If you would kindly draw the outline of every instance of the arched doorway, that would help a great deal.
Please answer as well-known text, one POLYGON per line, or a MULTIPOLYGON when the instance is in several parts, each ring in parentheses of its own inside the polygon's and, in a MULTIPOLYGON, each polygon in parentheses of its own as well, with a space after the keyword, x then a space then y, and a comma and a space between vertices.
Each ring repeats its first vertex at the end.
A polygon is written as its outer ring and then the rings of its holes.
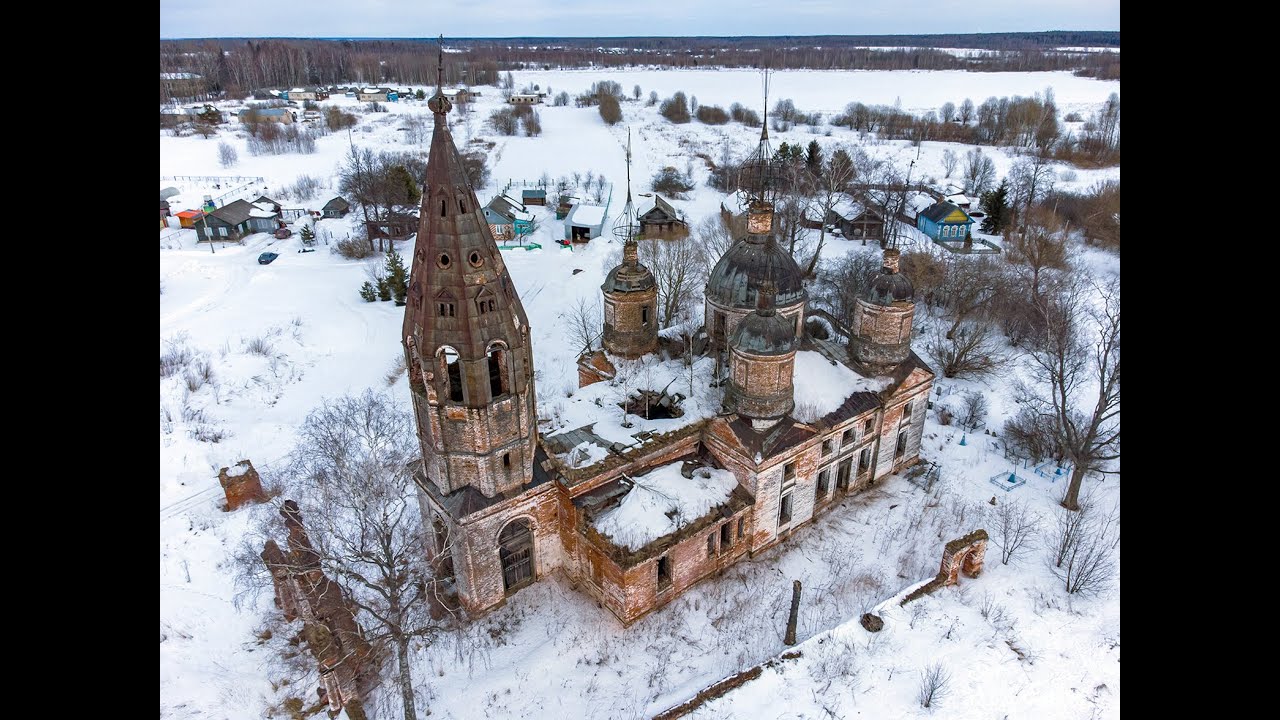
POLYGON ((508 524, 500 533, 498 540, 505 592, 509 594, 533 581, 534 577, 533 536, 529 522, 523 519, 517 519, 508 524))

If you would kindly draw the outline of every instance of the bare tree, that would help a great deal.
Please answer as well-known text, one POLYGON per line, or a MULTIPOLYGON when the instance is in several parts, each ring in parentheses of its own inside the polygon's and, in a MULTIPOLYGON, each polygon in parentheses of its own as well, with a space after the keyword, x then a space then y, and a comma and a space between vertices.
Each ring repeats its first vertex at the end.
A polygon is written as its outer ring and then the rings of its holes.
POLYGON ((996 174, 994 162, 988 157, 983 154, 981 149, 976 147, 965 154, 965 164, 962 171, 966 194, 976 197, 989 189, 995 184, 996 174))
POLYGON ((1063 288, 1046 296, 1037 305, 1044 330, 1029 354, 1034 384, 1021 386, 1019 394, 1022 404, 1047 420, 1061 449, 1074 465, 1062 505, 1071 510, 1078 510, 1081 485, 1085 474, 1105 467, 1120 456, 1120 302, 1118 281, 1098 289, 1099 302, 1090 303, 1090 286, 1078 281, 1065 284, 1063 288), (1081 409, 1090 403, 1092 410, 1081 409))
POLYGON ((1031 208, 1036 201, 1044 197, 1052 190, 1055 177, 1047 152, 1039 151, 1021 158, 1014 163, 1008 175, 1011 193, 1011 206, 1022 220, 1022 231, 1025 236, 1031 217, 1031 208))
POLYGON ((833 150, 830 160, 826 163, 826 171, 816 178, 816 194, 813 201, 821 228, 818 244, 805 269, 806 276, 812 276, 820 258, 825 242, 827 219, 834 209, 846 196, 845 192, 856 176, 856 170, 851 156, 846 148, 838 147, 833 150))
POLYGON ((974 115, 975 106, 972 100, 967 97, 962 103, 959 109, 958 118, 963 125, 967 125, 974 115))
POLYGON ((218 144, 218 154, 219 162, 222 167, 227 168, 234 166, 238 161, 238 154, 234 147, 225 141, 218 144))
POLYGON ((963 397, 963 403, 961 407, 961 422, 972 429, 976 429, 977 424, 985 419, 988 408, 988 404, 985 394, 977 390, 973 390, 965 393, 963 397))
MULTIPOLYGON (((369 222, 377 213, 376 184, 374 177, 374 167, 376 163, 376 156, 370 148, 357 149, 353 144, 339 172, 339 191, 355 206, 360 209, 365 221, 365 228, 369 229, 369 222)), ((371 235, 367 235, 370 251, 375 247, 371 235)))
POLYGON ((853 314, 858 300, 877 273, 881 266, 881 258, 866 252, 853 252, 824 264, 815 284, 815 299, 819 305, 823 306, 847 327, 852 327, 853 314))
POLYGON ((921 679, 916 698, 923 708, 929 708, 940 703, 950 692, 951 675, 940 662, 928 665, 921 673, 921 679))
POLYGON ((708 269, 708 258, 702 244, 691 237, 673 239, 649 238, 639 241, 640 258, 654 276, 660 315, 660 327, 668 327, 675 322, 681 305, 693 301, 706 280, 708 269))
POLYGON ((569 308, 562 317, 567 324, 569 341, 579 348, 579 356, 591 352, 599 341, 602 333, 602 326, 599 310, 595 303, 584 296, 578 299, 577 303, 569 308))
POLYGON ((1095 504, 1087 500, 1081 503, 1079 511, 1060 509, 1057 514, 1051 549, 1051 569, 1062 582, 1068 594, 1097 595, 1110 588, 1117 572, 1117 568, 1113 551, 1118 541, 1118 515, 1115 509, 1103 516, 1095 504))
POLYGON ((409 654, 411 641, 438 633, 442 627, 430 618, 428 605, 437 584, 425 562, 427 547, 410 464, 418 454, 411 418, 388 396, 368 390, 362 395, 327 401, 303 421, 287 472, 290 495, 304 508, 309 533, 325 572, 339 584, 358 610, 358 618, 371 641, 389 643, 395 650, 404 719, 415 720, 417 715, 409 654))
POLYGON ((723 215, 715 214, 703 219, 695 228, 694 236, 701 245, 709 262, 717 260, 732 246, 735 241, 734 235, 729 226, 730 221, 726 220, 723 215))
POLYGON ((950 149, 945 149, 942 155, 942 165, 945 173, 944 177, 949 178, 956 168, 958 164, 958 157, 954 151, 950 149))
POLYGON ((1034 549, 1039 527, 1043 520, 1042 516, 1030 508, 1023 500, 1006 500, 988 511, 988 526, 991 530, 994 543, 1000 548, 1002 564, 1008 565, 1010 560, 1024 555, 1034 549))
POLYGON ((944 334, 939 327, 926 345, 926 352, 947 378, 978 378, 987 376, 1004 365, 1008 360, 999 338, 988 321, 982 320, 970 320, 956 326, 949 336, 944 334))
POLYGON ((989 256, 974 256, 954 255, 946 260, 946 275, 940 290, 953 321, 946 334, 947 339, 953 338, 963 322, 983 312, 997 296, 1006 291, 1008 283, 1004 268, 989 256))
POLYGON ((1029 281, 1032 299, 1038 299, 1041 294, 1042 277, 1046 269, 1062 269, 1067 267, 1067 257, 1066 228, 1062 227, 1055 213, 1049 210, 1033 210, 1027 214, 1021 234, 1010 233, 1006 237, 1007 261, 1016 264, 1030 274, 1029 281))

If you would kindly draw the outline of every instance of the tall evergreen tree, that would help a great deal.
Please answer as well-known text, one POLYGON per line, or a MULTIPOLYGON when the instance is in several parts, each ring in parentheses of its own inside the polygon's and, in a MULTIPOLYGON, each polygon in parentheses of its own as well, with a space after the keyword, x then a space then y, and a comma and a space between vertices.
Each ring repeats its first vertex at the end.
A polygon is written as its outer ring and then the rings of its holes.
POLYGON ((811 173, 816 176, 821 176, 823 169, 823 160, 821 147, 816 139, 810 142, 808 146, 805 161, 806 166, 811 173))
POLYGON ((1008 191, 1007 180, 1002 180, 998 187, 994 190, 986 192, 981 195, 981 204, 986 214, 981 226, 981 231, 990 234, 999 234, 1009 222, 1008 191))
POLYGON ((407 293, 408 272, 400 255, 392 247, 387 250, 386 269, 386 282, 397 305, 404 305, 407 293))

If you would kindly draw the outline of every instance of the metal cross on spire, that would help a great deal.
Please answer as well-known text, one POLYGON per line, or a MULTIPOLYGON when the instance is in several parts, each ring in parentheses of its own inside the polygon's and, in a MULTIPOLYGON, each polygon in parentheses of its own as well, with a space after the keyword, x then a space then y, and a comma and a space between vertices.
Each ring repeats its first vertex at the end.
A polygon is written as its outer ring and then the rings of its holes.
POLYGON ((437 91, 442 94, 443 76, 443 37, 442 33, 439 37, 438 56, 437 81, 437 91))
POLYGON ((618 218, 613 230, 615 236, 621 239, 626 243, 634 243, 636 235, 635 215, 630 182, 630 170, 632 157, 631 146, 631 135, 629 127, 625 156, 627 183, 627 192, 625 204, 618 218))

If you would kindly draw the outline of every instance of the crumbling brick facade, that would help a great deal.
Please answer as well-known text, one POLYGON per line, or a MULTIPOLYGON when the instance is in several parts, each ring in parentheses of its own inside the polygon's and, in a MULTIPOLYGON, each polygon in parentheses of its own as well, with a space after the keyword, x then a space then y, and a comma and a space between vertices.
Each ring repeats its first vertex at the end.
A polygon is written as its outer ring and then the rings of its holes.
POLYGON ((794 353, 770 356, 746 352, 731 346, 729 366, 730 370, 726 402, 741 415, 754 418, 778 418, 788 414, 794 409, 793 391, 794 353))
POLYGON ((961 571, 968 577, 975 578, 981 574, 989 538, 985 529, 979 529, 963 537, 949 542, 944 548, 939 574, 939 578, 944 578, 943 585, 956 585, 961 571))
POLYGON ((306 532, 298 506, 293 500, 287 500, 280 509, 288 534, 288 553, 284 552, 273 540, 268 540, 261 556, 272 577, 276 603, 289 623, 301 618, 303 626, 300 636, 318 664, 322 682, 322 691, 333 716, 346 706, 359 703, 377 683, 380 659, 366 640, 355 618, 355 610, 338 585, 324 574, 320 560, 306 532))
POLYGON ((624 255, 622 263, 610 272, 602 286, 604 310, 603 346, 608 353, 633 360, 658 348, 657 287, 652 274, 647 267, 639 263, 637 243, 634 238, 628 238, 624 245, 624 255))
MULTIPOLYGON (((859 492, 917 460, 932 372, 909 350, 913 311, 910 282, 896 272, 896 251, 886 251, 885 268, 860 307, 853 347, 819 345, 803 333, 807 296, 797 264, 772 236, 772 204, 753 198, 750 232, 721 257, 708 282, 705 312, 710 349, 729 364, 723 413, 664 434, 643 435, 633 447, 591 435, 586 425, 548 440, 538 437, 529 324, 443 121, 450 104, 439 94, 428 103, 436 117, 403 335, 423 459, 415 474, 421 512, 434 537, 428 556, 439 574, 451 577, 461 606, 473 614, 495 607, 526 585, 559 570, 626 624, 663 605, 699 581, 748 556, 781 542, 844 496, 859 492), (632 488, 631 479, 674 461, 705 464, 731 471, 737 483, 727 501, 632 552, 597 532, 590 519, 620 502, 632 488), (795 353, 802 342, 866 377, 888 376, 884 391, 853 391, 836 410, 808 423, 793 418, 795 353), (604 455, 582 468, 563 459, 583 442, 593 443, 604 455), (557 452, 557 438, 580 432, 557 452)), ((612 355, 635 358, 657 349, 656 288, 628 238, 623 261, 603 283, 605 348, 612 355)), ((616 376, 608 353, 600 351, 578 359, 580 387, 616 376)), ((286 586, 277 593, 286 612, 301 612, 301 604, 286 586)), ((277 565, 280 552, 267 550, 277 565)))

